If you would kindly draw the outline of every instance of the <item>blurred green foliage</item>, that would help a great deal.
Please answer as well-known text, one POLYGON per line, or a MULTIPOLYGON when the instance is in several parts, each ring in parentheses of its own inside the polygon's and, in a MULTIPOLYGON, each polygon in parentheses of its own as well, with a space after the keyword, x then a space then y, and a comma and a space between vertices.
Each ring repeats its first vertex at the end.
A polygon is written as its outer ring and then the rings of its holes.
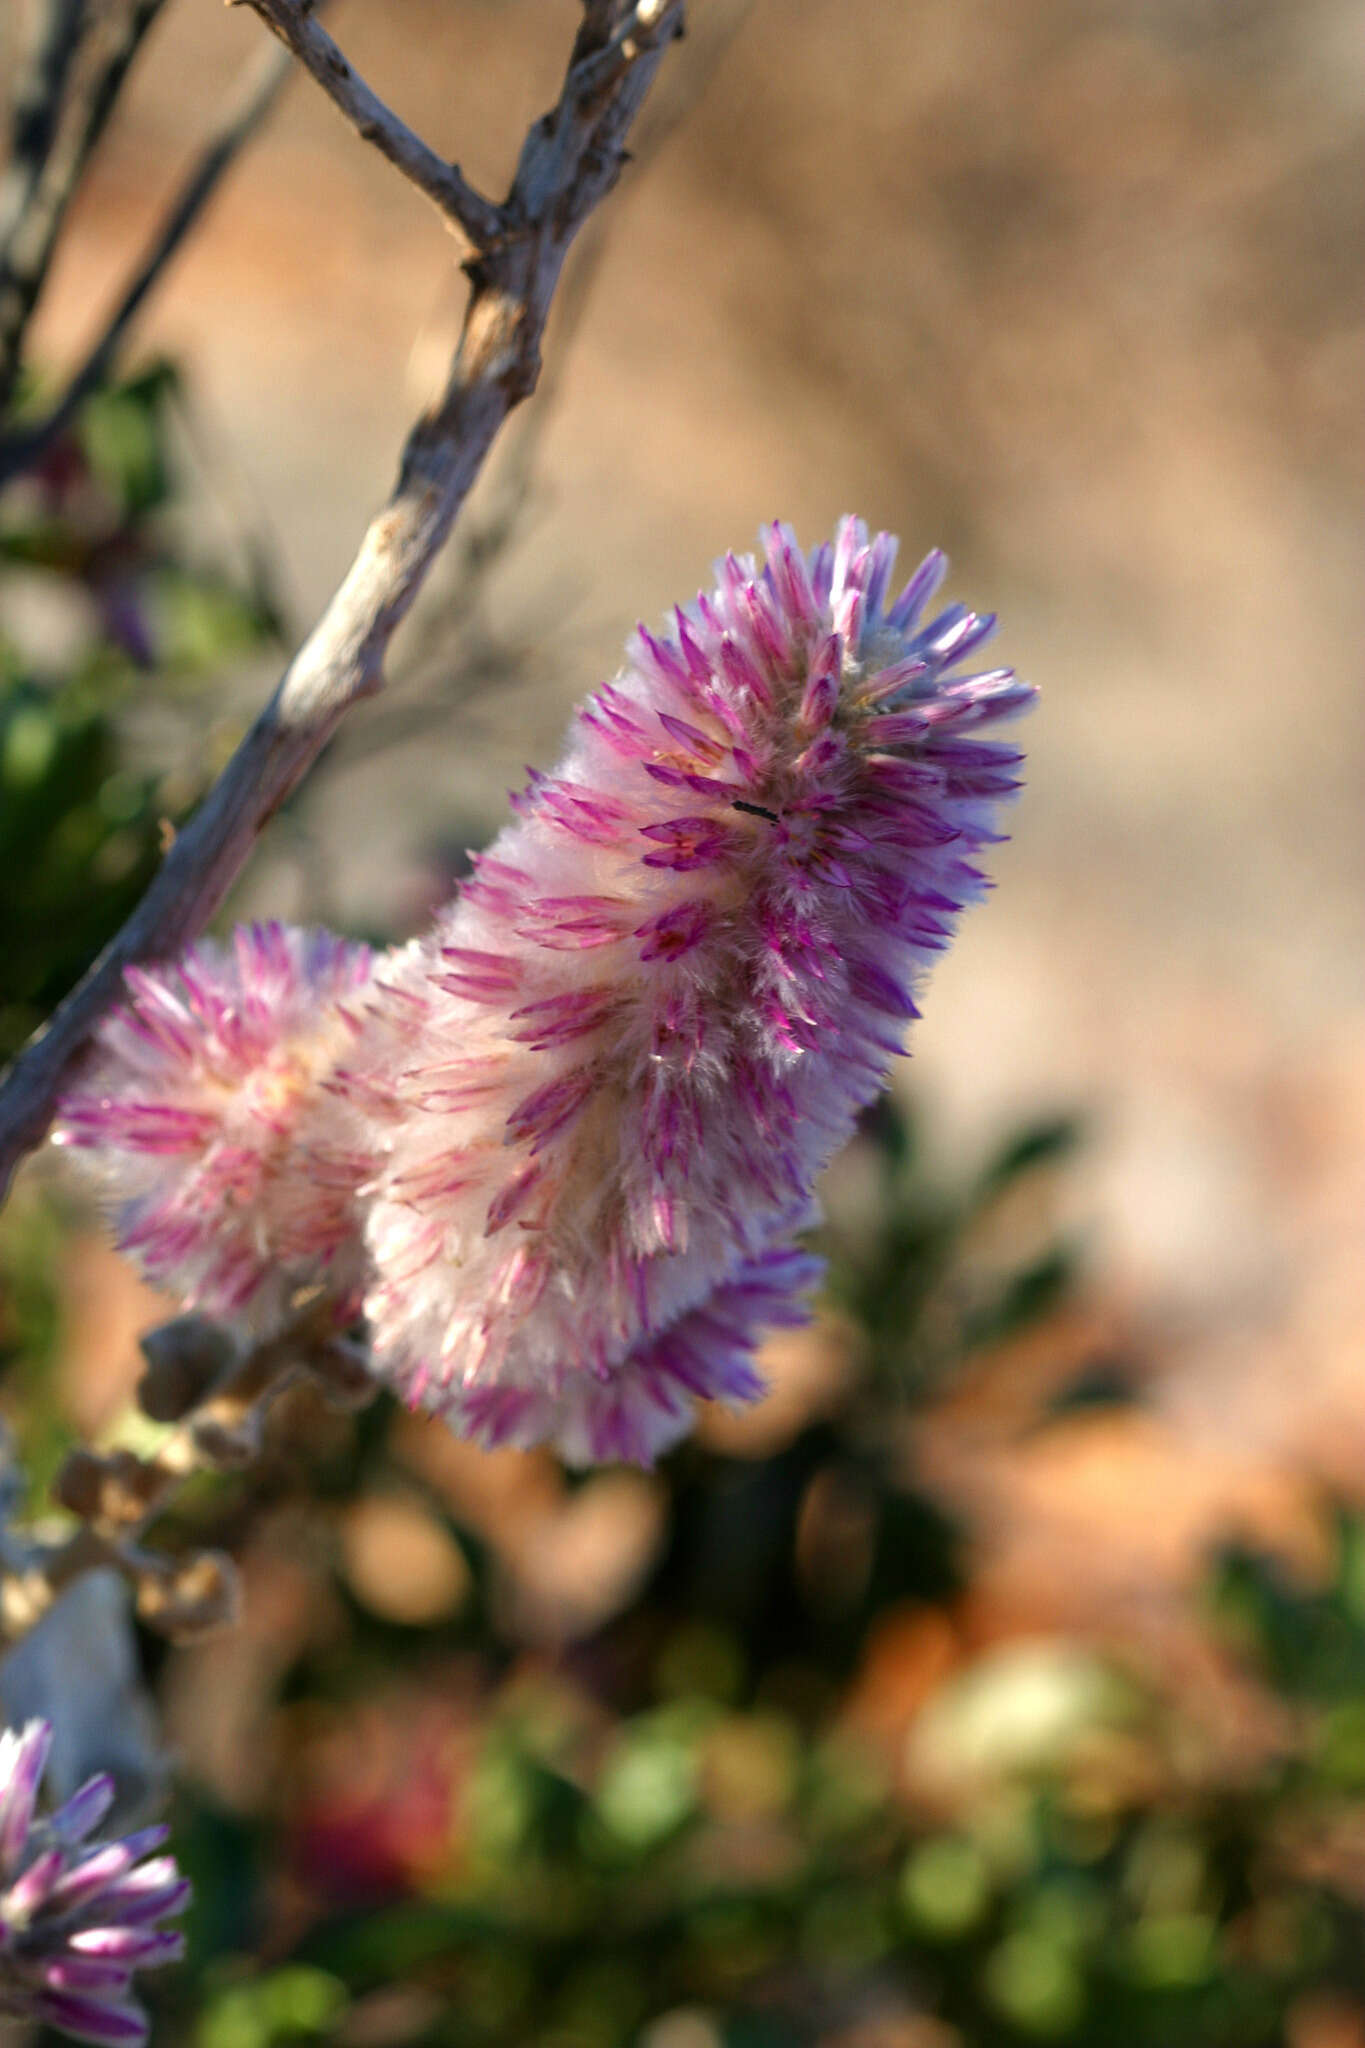
MULTIPOLYGON (((201 690, 226 664, 279 636, 280 623, 268 592, 201 559, 188 537, 179 373, 164 361, 92 396, 75 422, 0 494, 0 1065, 41 1025, 134 907, 157 865, 163 833, 193 805, 206 777, 201 690), (151 716, 176 737, 171 768, 149 769, 138 734, 151 716)), ((52 1396, 51 1368, 60 1344, 63 1217, 45 1190, 23 1183, 0 1217, 0 1366, 35 1509, 42 1505, 71 1433, 52 1396)), ((23 390, 14 424, 39 411, 40 392, 23 390)))
POLYGON ((126 737, 129 720, 159 706, 191 715, 201 681, 278 629, 268 599, 191 558, 179 516, 183 492, 175 439, 179 382, 171 365, 161 363, 89 400, 75 425, 0 497, 0 962, 0 1061, 11 1055, 72 985, 137 902, 157 864, 163 821, 172 826, 198 795, 204 770, 201 748, 192 748, 174 776, 146 772, 126 737))

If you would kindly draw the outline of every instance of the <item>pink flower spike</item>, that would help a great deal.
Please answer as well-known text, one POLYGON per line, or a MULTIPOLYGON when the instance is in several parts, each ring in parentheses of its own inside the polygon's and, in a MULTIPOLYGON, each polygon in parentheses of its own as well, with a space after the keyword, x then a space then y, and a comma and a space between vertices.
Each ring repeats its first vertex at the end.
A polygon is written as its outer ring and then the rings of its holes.
POLYGON ((662 710, 658 715, 660 722, 671 737, 677 741, 693 755, 713 766, 719 763, 724 757, 726 749, 695 726, 662 710))
POLYGON ((841 639, 835 634, 822 641, 811 664, 811 672, 798 708, 798 721, 807 733, 819 732, 833 720, 841 695, 841 639))
POLYGON ((570 1070, 534 1091, 509 1113, 506 1126, 507 1135, 514 1142, 531 1141, 532 1157, 575 1117, 587 1101, 594 1084, 594 1075, 589 1067, 570 1070))
POLYGON ((753 643, 762 653, 771 669, 785 667, 791 656, 791 626, 779 614, 770 596, 767 582, 747 581, 736 594, 736 603, 745 620, 753 643))
POLYGON ((728 826, 706 816, 682 816, 641 826, 642 836, 656 844, 659 850, 643 854, 642 866, 685 872, 695 868, 721 864, 728 860, 735 849, 738 837, 728 826))
POLYGON ((690 952, 705 939, 712 921, 713 911, 705 898, 679 902, 636 930, 635 936, 646 940, 638 956, 643 963, 658 960, 674 961, 690 952))
POLYGON ((153 1283, 211 1314, 243 1314, 252 1330, 265 1332, 285 1314, 297 1287, 360 1272, 362 1250, 352 1177, 331 1157, 344 1123, 324 1085, 355 1032, 343 1010, 368 988, 373 964, 368 949, 319 932, 269 925, 242 927, 229 947, 205 940, 174 966, 129 971, 127 1006, 106 1018, 77 1089, 63 1104, 53 1141, 79 1151, 109 1205, 117 1236, 153 1283))
POLYGON ((709 693, 712 686, 712 669, 693 636, 690 623, 684 611, 679 606, 674 615, 679 647, 684 658, 687 676, 694 688, 699 684, 705 685, 709 693))
POLYGON ((657 639, 640 623, 636 629, 638 645, 644 650, 647 660, 641 667, 652 665, 659 680, 686 690, 689 678, 688 668, 668 642, 657 639))
POLYGON ((888 610, 894 543, 846 520, 834 541, 804 555, 784 526, 764 534, 765 565, 725 557, 713 591, 675 615, 663 635, 633 634, 626 668, 576 719, 562 766, 538 777, 478 874, 501 867, 520 878, 504 897, 469 888, 388 974, 346 1059, 363 1141, 378 1161, 365 1206, 375 1367, 399 1388, 483 1443, 555 1442, 573 1460, 652 1459, 686 1431, 697 1399, 754 1400, 762 1389, 753 1354, 764 1330, 794 1317, 814 1270, 792 1239, 814 1216, 811 1186, 902 1048, 925 972, 982 882, 970 858, 991 839, 1006 779, 994 757, 963 755, 962 726, 999 717, 1028 693, 1010 677, 962 678, 954 668, 986 623, 961 606, 914 631, 945 565, 931 556, 888 610), (653 732, 648 756, 621 739, 653 732))

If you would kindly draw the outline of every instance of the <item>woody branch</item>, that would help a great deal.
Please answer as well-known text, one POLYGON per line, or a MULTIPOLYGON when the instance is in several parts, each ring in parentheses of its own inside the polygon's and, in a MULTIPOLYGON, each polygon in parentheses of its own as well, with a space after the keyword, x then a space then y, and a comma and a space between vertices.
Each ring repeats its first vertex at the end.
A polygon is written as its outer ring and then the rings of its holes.
POLYGON ((226 895, 261 831, 306 774, 352 704, 381 689, 387 644, 416 596, 506 417, 536 386, 545 323, 569 248, 577 232, 620 175, 628 135, 670 40, 682 30, 682 0, 587 0, 556 105, 528 131, 507 198, 488 202, 403 125, 355 74, 300 0, 242 0, 281 36, 362 133, 439 205, 460 233, 471 294, 442 396, 413 424, 389 500, 371 522, 346 577, 227 766, 169 852, 138 908, 0 1083, 0 1196, 21 1158, 42 1139, 72 1069, 102 1016, 121 999, 127 966, 177 954, 198 935, 226 895))

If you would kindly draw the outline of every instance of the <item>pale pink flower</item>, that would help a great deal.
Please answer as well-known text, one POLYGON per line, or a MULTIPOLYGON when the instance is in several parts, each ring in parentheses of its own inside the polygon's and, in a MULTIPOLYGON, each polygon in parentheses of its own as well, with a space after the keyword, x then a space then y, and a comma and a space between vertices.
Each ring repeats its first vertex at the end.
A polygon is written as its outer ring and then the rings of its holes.
POLYGON ((977 733, 1028 704, 1033 693, 1006 669, 962 672, 995 623, 958 605, 918 623, 947 566, 933 554, 888 604, 895 541, 847 519, 833 543, 804 555, 785 526, 765 534, 766 564, 726 557, 714 592, 679 613, 663 639, 638 630, 625 671, 577 713, 566 758, 551 776, 532 772, 517 813, 428 939, 404 951, 375 980, 358 1040, 331 1084, 350 1100, 378 1163, 363 1197, 372 1277, 366 1301, 377 1370, 484 1443, 554 1441, 575 1461, 622 1455, 646 1463, 686 1430, 695 1397, 748 1401, 762 1389, 751 1355, 766 1326, 796 1318, 815 1269, 791 1240, 814 1216, 812 1184, 900 1053, 921 976, 985 881, 975 861, 1016 781, 1019 753, 977 733))
POLYGON ((354 1190, 368 1168, 368 1154, 349 1154, 337 1141, 322 1084, 352 1033, 350 1006, 367 985, 372 963, 368 950, 327 934, 268 925, 238 928, 229 946, 203 941, 174 966, 128 970, 128 1004, 105 1019, 79 1091, 64 1101, 55 1141, 86 1153, 97 1170, 119 1243, 152 1282, 208 1313, 237 1318, 257 1334, 277 1327, 299 1286, 325 1283, 337 1297, 339 1314, 356 1305, 361 1260, 354 1190))

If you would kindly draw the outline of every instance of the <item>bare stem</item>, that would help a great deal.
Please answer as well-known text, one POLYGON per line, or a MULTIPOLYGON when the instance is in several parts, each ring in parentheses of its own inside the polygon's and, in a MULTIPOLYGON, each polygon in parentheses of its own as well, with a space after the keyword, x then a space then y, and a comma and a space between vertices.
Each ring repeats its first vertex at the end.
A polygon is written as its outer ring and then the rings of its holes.
MULTIPOLYGON (((681 0, 622 9, 611 0, 590 0, 557 105, 529 131, 496 236, 466 265, 472 291, 444 394, 411 428, 391 497, 367 530, 352 568, 223 773, 173 845, 136 911, 0 1083, 0 1196, 22 1156, 42 1139, 72 1068, 104 1013, 122 997, 124 971, 130 964, 174 956, 199 934, 241 869, 259 833, 309 769, 352 704, 380 689, 387 644, 415 597, 507 414, 536 387, 545 323, 569 246, 581 225, 615 183, 625 158, 624 144, 669 40, 681 29, 681 0)), ((301 19, 301 9, 270 0, 269 7, 301 19)))
POLYGON ((435 204, 470 253, 490 245, 502 229, 499 208, 469 185, 460 172, 418 137, 372 90, 353 69, 333 39, 308 10, 291 0, 245 0, 305 67, 365 141, 373 145, 435 204))

